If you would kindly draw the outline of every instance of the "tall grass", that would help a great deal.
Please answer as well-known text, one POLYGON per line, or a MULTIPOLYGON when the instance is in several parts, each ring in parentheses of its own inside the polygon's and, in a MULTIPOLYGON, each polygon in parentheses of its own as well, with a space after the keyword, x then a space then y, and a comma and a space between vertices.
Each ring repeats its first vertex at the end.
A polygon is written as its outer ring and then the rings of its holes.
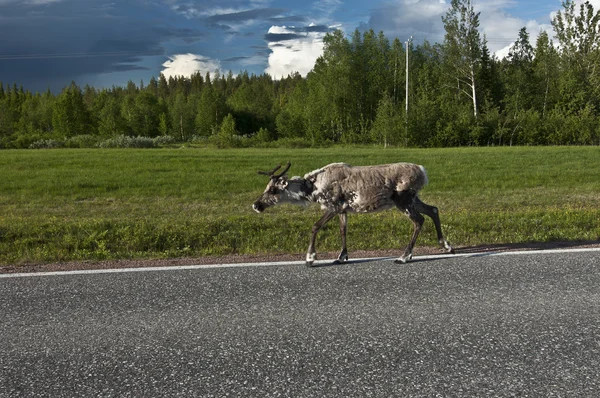
MULTIPOLYGON (((430 184, 420 193, 423 200, 439 207, 444 231, 451 242, 458 246, 491 243, 516 243, 536 241, 600 239, 600 149, 596 147, 413 149, 350 148, 335 147, 324 149, 241 149, 223 150, 186 148, 176 149, 70 149, 0 152, 0 263, 10 263, 213 255, 237 253, 299 253, 305 251, 310 228, 321 212, 318 207, 302 208, 283 206, 258 215, 249 207, 266 186, 266 179, 255 172, 289 160, 293 163, 290 175, 300 175, 331 162, 346 162, 359 165, 406 161, 422 164, 428 169, 430 184)), ((379 249, 400 248, 406 244, 411 225, 399 211, 349 217, 349 249, 379 249)), ((318 250, 323 251, 337 250, 339 243, 337 227, 328 227, 320 235, 318 250)), ((428 220, 418 245, 435 245, 435 235, 428 220)))

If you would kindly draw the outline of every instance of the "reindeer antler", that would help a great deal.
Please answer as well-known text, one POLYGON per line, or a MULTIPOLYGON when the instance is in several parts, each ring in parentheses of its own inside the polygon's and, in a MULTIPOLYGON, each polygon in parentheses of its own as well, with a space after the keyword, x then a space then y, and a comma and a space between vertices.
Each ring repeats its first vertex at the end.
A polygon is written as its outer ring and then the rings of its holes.
POLYGON ((262 171, 258 171, 258 174, 265 175, 269 176, 269 177, 273 176, 274 173, 280 168, 281 168, 281 164, 280 164, 275 167, 275 168, 268 172, 262 171))
POLYGON ((274 179, 280 178, 282 176, 288 171, 292 163, 288 161, 286 166, 282 172, 276 175, 275 176, 275 172, 279 170, 281 168, 281 164, 277 165, 275 168, 268 172, 262 171, 258 171, 258 174, 265 175, 266 175, 274 179))
POLYGON ((276 175, 274 175, 270 178, 279 178, 285 174, 289 169, 291 167, 291 163, 292 162, 288 161, 286 166, 283 171, 276 175))

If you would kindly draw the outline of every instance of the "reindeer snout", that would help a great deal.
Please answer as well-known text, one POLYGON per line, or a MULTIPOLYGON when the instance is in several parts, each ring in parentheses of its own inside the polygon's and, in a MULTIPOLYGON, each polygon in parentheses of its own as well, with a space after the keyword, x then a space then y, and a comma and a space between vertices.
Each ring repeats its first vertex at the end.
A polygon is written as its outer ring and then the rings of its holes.
POLYGON ((252 206, 252 207, 257 213, 261 213, 265 208, 263 204, 257 201, 252 206))

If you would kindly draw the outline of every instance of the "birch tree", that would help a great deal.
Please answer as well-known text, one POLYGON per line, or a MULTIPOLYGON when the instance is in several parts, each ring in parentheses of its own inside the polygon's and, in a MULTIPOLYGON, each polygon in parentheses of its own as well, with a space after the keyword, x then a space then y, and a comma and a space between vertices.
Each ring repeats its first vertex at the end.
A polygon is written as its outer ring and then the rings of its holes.
POLYGON ((459 95, 465 95, 472 101, 473 113, 474 117, 477 117, 477 113, 476 78, 478 65, 481 57, 481 38, 478 30, 479 26, 479 13, 476 13, 471 0, 452 0, 450 9, 442 19, 446 33, 444 41, 445 61, 449 67, 459 95))
POLYGON ((551 110, 558 101, 559 95, 558 85, 559 77, 559 63, 558 54, 554 45, 547 32, 542 31, 537 38, 533 62, 533 66, 535 77, 535 81, 538 85, 537 90, 538 94, 535 99, 536 109, 540 112, 542 116, 546 116, 549 110, 551 110))
POLYGON ((563 3, 563 10, 559 11, 551 21, 558 41, 562 68, 561 72, 563 77, 561 87, 563 96, 568 100, 567 107, 574 111, 578 110, 589 104, 598 107, 600 103, 598 99, 600 92, 600 71, 600 11, 594 11, 593 7, 588 0, 579 6, 579 12, 577 13, 574 1, 568 0, 563 3))

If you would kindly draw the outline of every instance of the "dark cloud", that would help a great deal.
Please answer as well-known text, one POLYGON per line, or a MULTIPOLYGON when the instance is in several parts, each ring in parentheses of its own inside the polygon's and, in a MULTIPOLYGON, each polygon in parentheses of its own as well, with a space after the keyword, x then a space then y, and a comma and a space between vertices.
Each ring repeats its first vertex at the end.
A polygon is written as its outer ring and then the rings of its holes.
POLYGON ((316 32, 319 33, 326 33, 335 30, 323 25, 311 25, 313 26, 299 27, 285 27, 288 32, 284 33, 268 33, 263 36, 265 40, 270 43, 274 43, 284 41, 302 39, 306 37, 310 33, 316 32))
POLYGON ((162 27, 152 27, 158 37, 169 38, 177 38, 182 40, 187 43, 193 43, 207 38, 208 34, 205 32, 197 30, 199 29, 184 28, 162 27))
POLYGON ((0 79, 5 83, 16 82, 33 91, 45 90, 48 86, 57 89, 82 76, 118 72, 148 70, 148 66, 142 64, 143 57, 165 55, 164 42, 178 38, 185 43, 194 43, 207 35, 192 26, 172 26, 165 23, 155 23, 163 20, 166 13, 171 12, 170 8, 154 2, 129 2, 107 3, 102 0, 91 0, 83 2, 78 0, 65 0, 59 2, 37 5, 23 2, 0 4, 0 37, 4 38, 0 43, 0 79), (43 86, 36 86, 40 80, 44 82, 43 86))
POLYGON ((220 24, 212 22, 209 22, 208 21, 207 26, 212 28, 216 28, 225 32, 230 32, 234 31, 234 28, 232 26, 224 24, 220 24))
POLYGON ((304 28, 301 29, 303 29, 307 32, 319 32, 323 33, 332 32, 334 29, 324 25, 311 25, 313 26, 308 26, 304 28))
POLYGON ((171 9, 176 12, 189 18, 201 18, 202 11, 218 9, 235 9, 240 7, 241 0, 169 0, 165 2, 171 3, 171 9))
POLYGON ((178 4, 173 6, 173 11, 187 16, 191 16, 195 14, 196 10, 194 6, 193 5, 188 3, 183 3, 185 4, 178 4))
POLYGON ((142 66, 132 65, 122 64, 118 64, 113 66, 114 70, 117 71, 132 71, 137 70, 144 71, 149 70, 149 68, 142 66))
POLYGON ((290 16, 273 17, 268 19, 271 22, 275 24, 279 24, 298 23, 305 23, 309 20, 304 16, 294 15, 290 16))
POLYGON ((215 15, 207 18, 208 22, 219 23, 219 22, 238 23, 253 20, 262 20, 281 15, 283 13, 287 10, 284 9, 274 8, 260 8, 262 9, 257 9, 233 13, 215 15))
MULTIPOLYGON (((258 73, 262 72, 258 59, 263 56, 266 61, 271 51, 266 44, 305 37, 311 33, 330 31, 326 25, 307 26, 312 19, 285 8, 267 7, 247 9, 258 2, 243 0, 133 0, 125 1, 103 0, 58 0, 49 2, 11 0, 0 0, 0 81, 5 84, 17 83, 32 91, 42 91, 49 87, 56 92, 73 81, 83 86, 89 81, 104 87, 110 87, 116 79, 120 84, 130 78, 134 81, 145 80, 160 73, 166 60, 177 54, 201 54, 217 61, 229 62, 235 70, 241 65, 250 65, 258 73), (286 34, 264 34, 274 26, 288 26, 286 34), (245 10, 214 15, 219 10, 245 10)), ((310 15, 312 4, 294 4, 294 10, 303 10, 305 15, 310 15)), ((280 7, 286 7, 285 2, 280 2, 280 7)))
POLYGON ((240 56, 238 57, 234 57, 228 58, 223 60, 223 62, 233 62, 242 61, 252 58, 248 56, 240 56))
POLYGON ((271 42, 276 42, 292 40, 300 39, 306 37, 306 34, 286 33, 267 33, 264 37, 266 41, 271 42))

